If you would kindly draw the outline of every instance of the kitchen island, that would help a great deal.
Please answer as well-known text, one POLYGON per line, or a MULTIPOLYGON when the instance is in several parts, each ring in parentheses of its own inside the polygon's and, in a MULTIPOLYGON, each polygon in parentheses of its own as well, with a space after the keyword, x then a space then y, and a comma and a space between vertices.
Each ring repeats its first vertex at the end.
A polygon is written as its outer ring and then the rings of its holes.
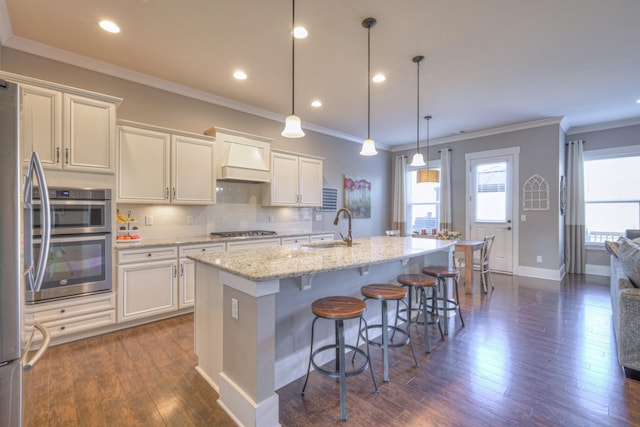
MULTIPOLYGON (((219 403, 241 426, 279 426, 279 402, 276 390, 305 374, 309 355, 310 327, 313 318, 310 307, 313 300, 330 295, 347 295, 360 297, 360 286, 371 283, 394 283, 398 274, 419 272, 424 265, 451 265, 454 241, 387 237, 355 238, 352 247, 336 242, 208 253, 188 256, 196 262, 195 351, 198 357, 197 371, 219 392, 219 403)), ((319 326, 316 341, 331 342, 333 331, 333 324, 319 326)), ((344 331, 347 339, 356 339, 357 321, 344 331)), ((366 317, 374 323, 379 322, 379 309, 371 309, 366 317)))

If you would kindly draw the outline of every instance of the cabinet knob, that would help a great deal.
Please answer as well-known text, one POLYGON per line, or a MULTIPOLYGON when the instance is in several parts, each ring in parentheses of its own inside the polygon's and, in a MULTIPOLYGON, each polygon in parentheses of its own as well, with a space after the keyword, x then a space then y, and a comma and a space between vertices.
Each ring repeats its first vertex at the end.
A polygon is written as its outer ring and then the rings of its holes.
POLYGON ((203 248, 201 249, 203 253, 204 252, 206 251, 206 248, 203 248))
POLYGON ((153 255, 150 253, 148 253, 147 256, 150 257, 153 255))
POLYGON ((62 314, 66 312, 66 309, 62 309, 61 308, 60 313, 62 313, 62 314))
POLYGON ((60 330, 65 330, 66 328, 66 326, 62 325, 60 328, 60 330))

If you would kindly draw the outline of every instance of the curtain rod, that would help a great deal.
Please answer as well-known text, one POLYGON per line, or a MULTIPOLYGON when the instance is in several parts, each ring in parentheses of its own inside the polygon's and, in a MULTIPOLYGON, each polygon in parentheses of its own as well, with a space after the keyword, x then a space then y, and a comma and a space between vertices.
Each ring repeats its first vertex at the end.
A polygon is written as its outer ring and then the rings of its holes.
MULTIPOLYGON (((450 148, 449 148, 446 150, 450 152, 453 150, 450 148)), ((436 152, 441 153, 442 150, 439 150, 436 152)))
POLYGON ((575 141, 570 141, 565 143, 565 145, 568 145, 572 143, 584 143, 587 141, 585 140, 573 140, 575 141))

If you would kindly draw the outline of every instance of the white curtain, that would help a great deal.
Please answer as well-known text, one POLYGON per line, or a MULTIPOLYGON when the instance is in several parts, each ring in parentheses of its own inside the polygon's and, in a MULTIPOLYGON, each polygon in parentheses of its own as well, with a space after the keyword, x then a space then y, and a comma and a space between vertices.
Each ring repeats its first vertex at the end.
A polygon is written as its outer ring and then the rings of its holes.
POLYGON ((393 203, 392 226, 392 230, 399 230, 401 236, 407 236, 406 217, 406 170, 407 160, 406 156, 398 156, 396 158, 394 179, 393 186, 393 203))
POLYGON ((583 140, 576 140, 568 143, 567 148, 566 164, 567 182, 567 204, 564 229, 565 245, 565 266, 568 273, 585 274, 585 216, 584 189, 583 140))
POLYGON ((451 231, 452 225, 451 202, 452 197, 451 190, 451 155, 449 149, 441 149, 441 156, 440 187, 440 230, 446 229, 451 231))

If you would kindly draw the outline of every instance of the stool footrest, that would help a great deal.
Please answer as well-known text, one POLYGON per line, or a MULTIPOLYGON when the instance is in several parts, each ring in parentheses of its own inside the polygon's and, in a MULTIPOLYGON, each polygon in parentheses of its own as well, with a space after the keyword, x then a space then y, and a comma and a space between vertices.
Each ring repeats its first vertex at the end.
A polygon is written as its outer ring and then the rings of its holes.
MULTIPOLYGON (((319 348, 314 351, 311 356, 311 363, 315 370, 329 377, 338 378, 341 373, 337 370, 328 370, 317 364, 314 359, 316 355, 322 352, 330 350, 335 352, 338 346, 334 344, 326 345, 319 348)), ((365 358, 363 364, 359 367, 347 370, 345 365, 345 377, 356 375, 368 368, 369 364, 366 352, 352 345, 345 345, 345 351, 351 350, 365 358)))
MULTIPOLYGON (((394 326, 388 326, 388 330, 393 332, 395 334, 396 332, 402 334, 404 338, 401 342, 395 343, 389 343, 387 348, 396 348, 404 346, 409 343, 409 336, 406 330, 400 327, 394 326)), ((374 339, 370 339, 367 341, 365 332, 365 328, 360 329, 360 337, 366 342, 373 346, 380 348, 383 346, 382 342, 379 342, 374 339)), ((366 329, 368 330, 375 329, 382 329, 382 325, 369 325, 366 329)))

